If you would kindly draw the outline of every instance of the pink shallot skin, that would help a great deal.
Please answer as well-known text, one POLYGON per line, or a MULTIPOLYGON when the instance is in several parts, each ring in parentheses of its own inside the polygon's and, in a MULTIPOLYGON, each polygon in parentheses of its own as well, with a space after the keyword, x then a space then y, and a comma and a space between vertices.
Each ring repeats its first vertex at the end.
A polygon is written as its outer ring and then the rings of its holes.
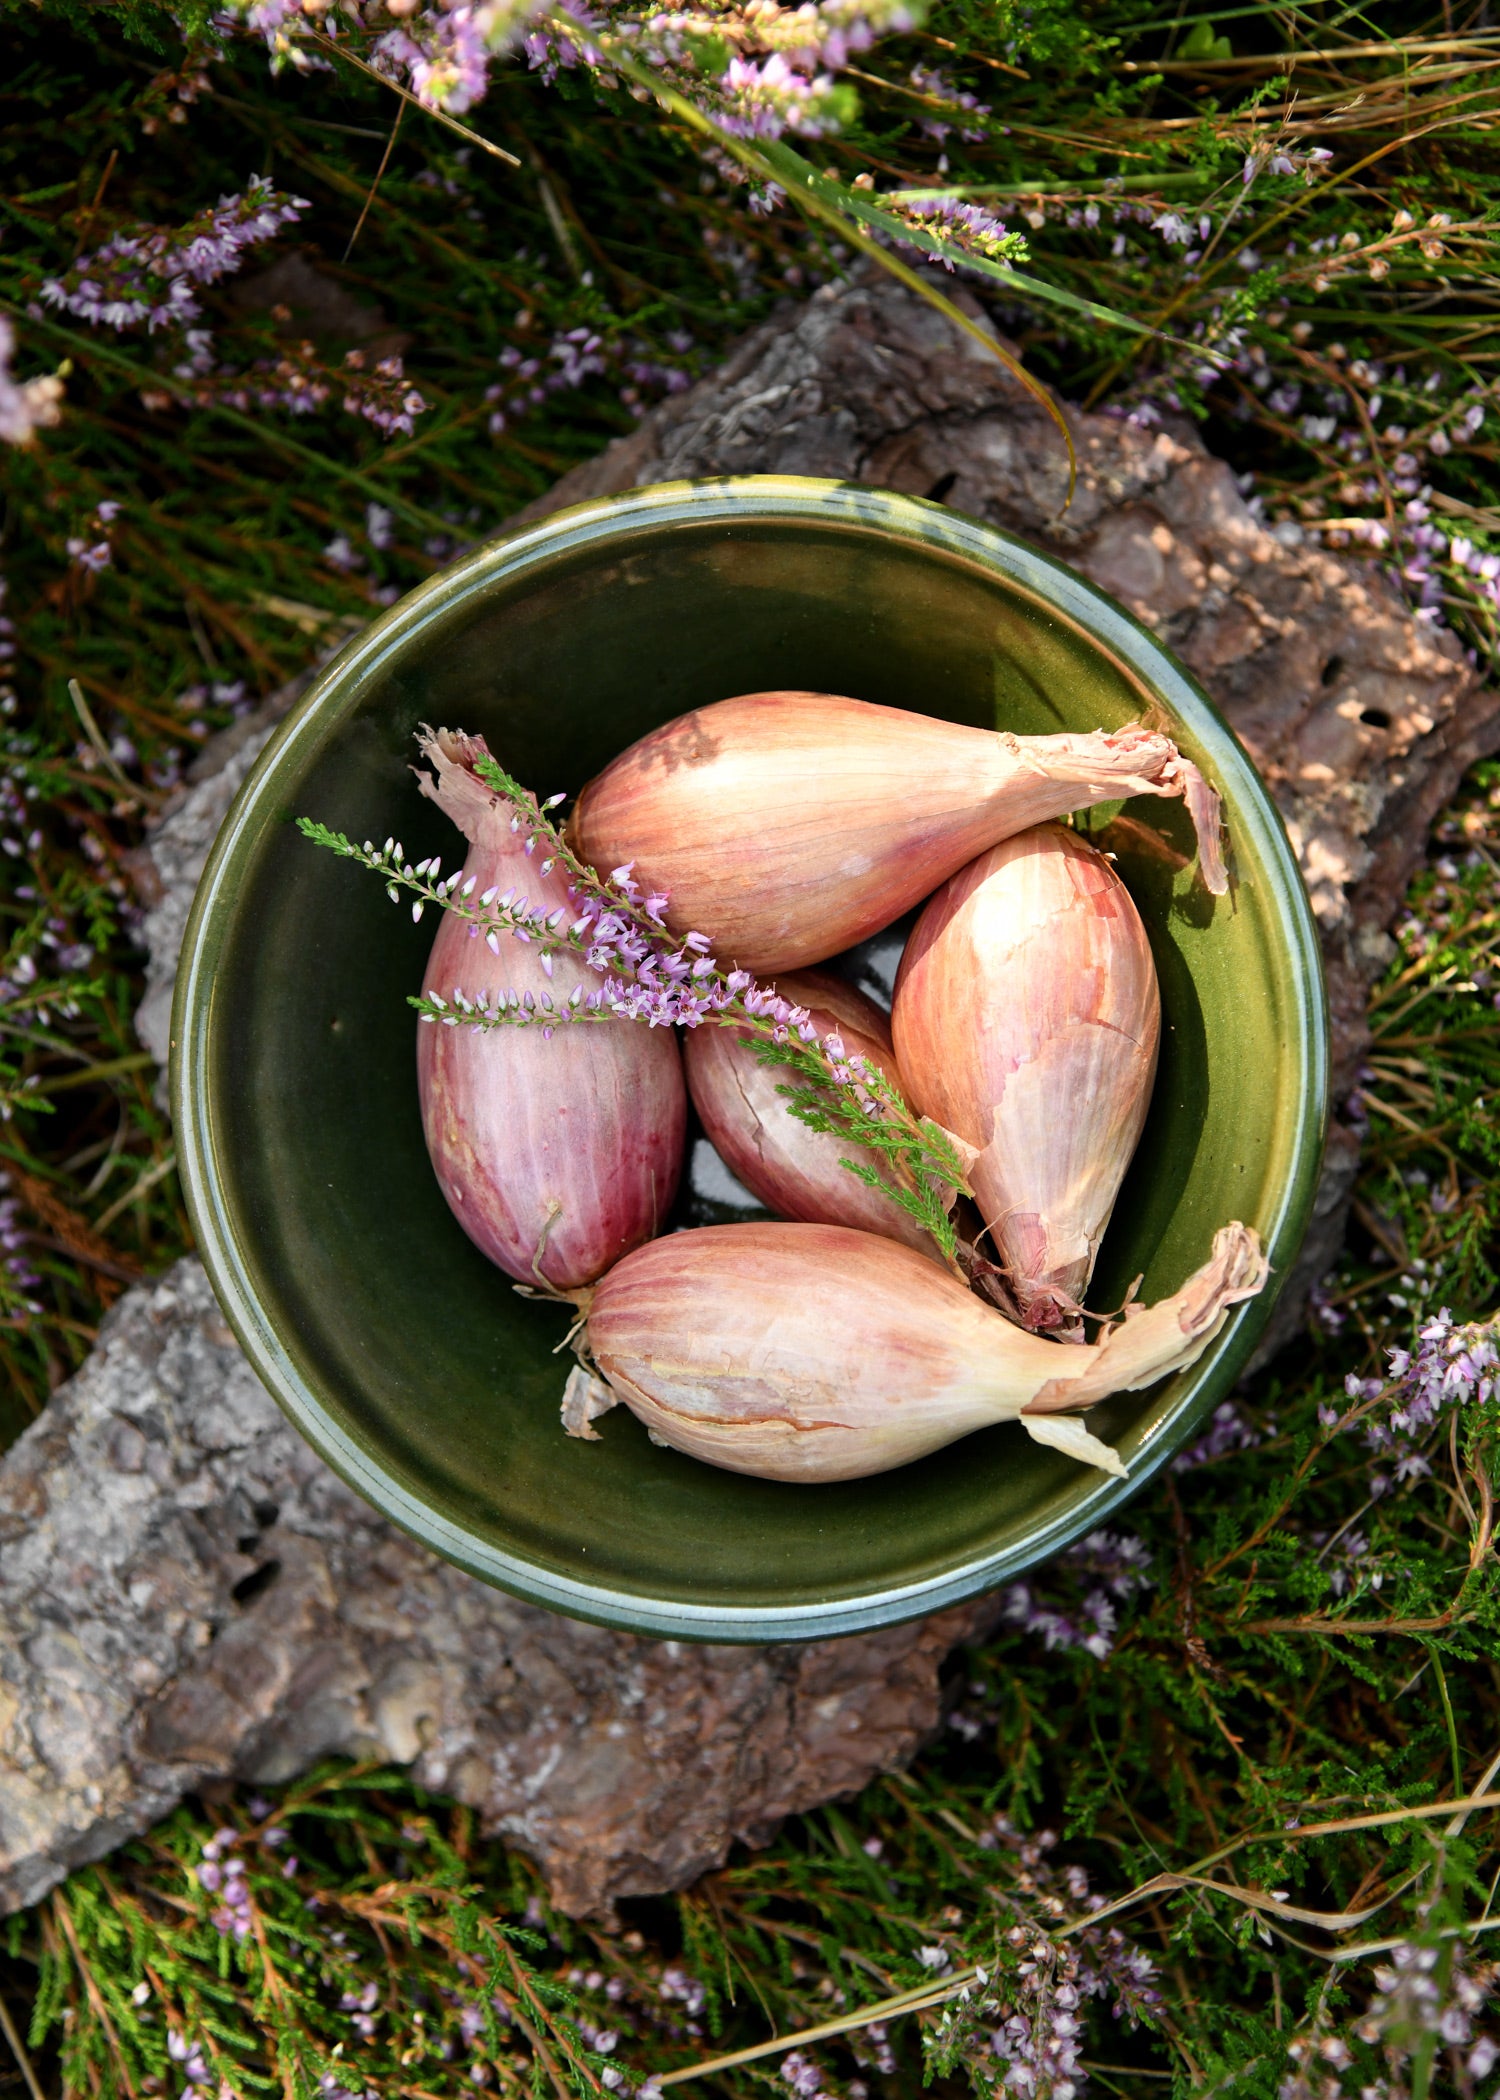
POLYGON ((628 748, 583 790, 569 829, 576 852, 603 874, 627 862, 644 888, 668 893, 667 923, 677 934, 698 930, 711 937, 720 961, 763 975, 823 960, 890 924, 988 846, 1046 820, 1106 800, 1146 795, 1184 798, 1197 828, 1203 879, 1214 894, 1227 887, 1218 847, 1219 799, 1166 735, 1137 723, 1115 731, 1018 737, 835 695, 780 690, 728 698, 666 724, 628 748))
MULTIPOLYGON (((662 1229, 680 1176, 687 1101, 674 1032, 616 1018, 560 1026, 546 1039, 540 1025, 483 1030, 418 1023, 418 1075, 424 1131, 435 1172, 453 1214, 483 1253, 514 1279, 565 1293, 591 1283, 620 1257, 662 1229)), ((452 817, 471 842, 464 873, 475 878, 474 898, 493 887, 575 915, 563 870, 541 873, 542 848, 529 857, 510 827, 510 811, 469 769, 483 742, 441 731, 423 733, 422 750, 437 776, 417 775, 423 791, 452 817)), ((422 989, 450 1001, 455 988, 492 997, 506 988, 564 999, 578 983, 595 990, 601 980, 579 958, 559 952, 547 977, 535 946, 502 934, 497 956, 452 913, 442 913, 422 989)))
MULTIPOLYGON (((710 1141, 736 1177, 779 1217, 795 1221, 846 1226, 890 1237, 941 1260, 931 1238, 893 1198, 858 1178, 840 1163, 843 1157, 860 1155, 848 1140, 813 1129, 794 1114, 779 1088, 799 1084, 799 1075, 780 1064, 763 1064, 756 1055, 753 1036, 731 1028, 704 1024, 684 1035, 684 1057, 689 1090, 710 1141)), ((779 974, 775 988, 782 997, 807 1009, 820 1036, 838 1033, 850 1058, 864 1058, 900 1086, 888 1017, 856 988, 824 971, 779 974)), ((880 1155, 865 1150, 864 1161, 879 1166, 880 1155)))
POLYGON ((908 942, 896 983, 892 1032, 912 1103, 974 1149, 967 1176, 1025 1326, 1081 1342, 1078 1312, 1120 1185, 1145 1124, 1161 1031, 1159 992, 1147 934, 1130 895, 1104 855, 1062 825, 1046 823, 994 847, 950 880, 927 905, 908 942))
POLYGON ((1020 1410, 1075 1353, 1023 1333, 937 1265, 891 1239, 830 1225, 756 1222, 678 1232, 639 1250, 599 1281, 588 1305, 587 1346, 613 1390, 662 1442, 719 1467, 773 1479, 813 1482, 858 1478, 900 1466, 1020 1410))
POLYGON ((757 1222, 676 1232, 638 1249, 606 1274, 586 1299, 588 1352, 607 1387, 564 1423, 577 1436, 616 1400, 624 1402, 658 1440, 707 1463, 760 1477, 807 1484, 860 1478, 904 1465, 990 1424, 1017 1420, 1034 1441, 1122 1476, 1119 1455, 1091 1435, 1078 1413, 1111 1393, 1140 1389, 1191 1364, 1221 1331, 1232 1307, 1262 1290, 1269 1272, 1256 1232, 1236 1221, 1219 1228, 1204 1264, 1171 1296, 1117 1324, 1092 1346, 1062 1347, 1011 1323, 938 1265, 890 1239, 829 1225, 757 1222))

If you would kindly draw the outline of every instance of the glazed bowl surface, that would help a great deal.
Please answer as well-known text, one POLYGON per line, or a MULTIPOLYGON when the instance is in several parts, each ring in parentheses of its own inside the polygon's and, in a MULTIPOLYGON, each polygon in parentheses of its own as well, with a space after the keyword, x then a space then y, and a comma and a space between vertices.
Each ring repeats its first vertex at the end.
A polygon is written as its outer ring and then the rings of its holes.
MULTIPOLYGON (((1137 1273, 1148 1301, 1175 1289, 1206 1256, 1215 1228, 1234 1217, 1258 1227, 1282 1276, 1300 1243, 1317 1179, 1326 1115, 1326 1017, 1316 934, 1296 865, 1269 797, 1233 736, 1181 664, 1115 603, 1027 544, 936 505, 843 483, 756 477, 671 484, 587 504, 479 549, 388 610, 331 661, 261 755, 228 816, 201 881, 185 942, 174 1013, 173 1091, 182 1172, 204 1262, 252 1364, 292 1420, 351 1485, 407 1530, 484 1580, 563 1613, 660 1636, 768 1642, 855 1632, 937 1609, 1012 1579, 1113 1516, 1201 1427, 1243 1368, 1270 1311, 1270 1294, 1238 1308, 1198 1363, 1144 1393, 1109 1400, 1089 1417, 1130 1466, 1125 1485, 1037 1446, 1014 1425, 993 1428, 895 1473, 835 1486, 782 1485, 719 1471, 655 1445, 623 1407, 601 1420, 599 1443, 570 1440, 559 1427, 564 1310, 520 1297, 452 1220, 428 1162, 418 1113, 412 1010, 434 927, 390 906, 378 880, 305 841, 297 816, 455 865, 459 838, 413 783, 414 733, 421 722, 481 732, 505 766, 541 794, 576 790, 618 751, 656 724, 721 696, 775 688, 827 690, 1018 734, 1117 727, 1153 710, 1224 794, 1232 894, 1212 901, 1194 878, 1182 805, 1149 798, 1092 812, 1082 826, 1115 854, 1149 928, 1164 1000, 1161 1062, 1146 1130, 1108 1232, 1089 1302, 1117 1306, 1137 1273)), ((701 1173, 676 1222, 730 1217, 701 1173)))

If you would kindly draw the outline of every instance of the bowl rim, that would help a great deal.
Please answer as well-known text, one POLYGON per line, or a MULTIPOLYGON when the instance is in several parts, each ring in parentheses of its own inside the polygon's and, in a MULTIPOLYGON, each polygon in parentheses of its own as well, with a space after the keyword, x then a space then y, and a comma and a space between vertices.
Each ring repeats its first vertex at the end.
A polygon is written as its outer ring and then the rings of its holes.
POLYGON ((324 666, 253 762, 219 829, 197 886, 183 938, 172 1011, 170 1089, 181 1181, 201 1258, 214 1292, 253 1369, 295 1427, 347 1485, 408 1534, 476 1577, 532 1604, 623 1631, 671 1639, 751 1643, 807 1641, 866 1632, 958 1605, 1015 1578, 1105 1523, 1170 1461, 1244 1368, 1311 1217, 1328 1115, 1328 1018, 1320 944, 1302 876, 1275 805, 1248 755, 1195 678, 1145 625, 1077 572, 1017 536, 922 498, 855 483, 777 474, 672 481, 587 501, 490 539, 383 611, 324 666), (972 1556, 931 1576, 885 1583, 864 1593, 790 1604, 700 1605, 571 1575, 479 1538, 406 1488, 325 1407, 261 1305, 214 1160, 209 1057, 215 965, 234 906, 236 866, 277 806, 277 782, 288 762, 358 707, 367 682, 436 619, 476 592, 647 525, 698 527, 714 524, 831 524, 895 536, 969 563, 1048 603, 1086 633, 1150 701, 1152 687, 1175 710, 1221 786, 1233 775, 1238 828, 1250 827, 1290 941, 1300 1079, 1288 1164, 1265 1241, 1278 1269, 1268 1290, 1236 1308, 1198 1363, 1196 1387, 1134 1454, 1128 1481, 1100 1476, 1096 1489, 1020 1543, 972 1556))

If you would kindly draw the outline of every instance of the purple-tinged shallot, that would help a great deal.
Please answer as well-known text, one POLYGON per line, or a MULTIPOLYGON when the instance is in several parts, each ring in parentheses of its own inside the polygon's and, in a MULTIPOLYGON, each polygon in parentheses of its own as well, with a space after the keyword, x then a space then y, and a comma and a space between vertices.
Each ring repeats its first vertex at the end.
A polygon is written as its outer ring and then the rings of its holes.
MULTIPOLYGON (((535 1002, 596 986, 599 978, 571 951, 542 956, 533 942, 490 934, 490 945, 459 915, 444 911, 428 962, 422 992, 449 1002, 448 1020, 418 1025, 418 1074, 424 1132, 440 1186, 455 1216, 474 1243, 510 1277, 561 1293, 588 1284, 622 1255, 663 1229, 681 1168, 686 1107, 680 1056, 673 1033, 610 1017, 589 1027, 541 1026, 484 1031, 466 1024, 452 994, 461 989, 475 1006, 507 989, 535 1002)), ((420 788, 448 814, 470 842, 462 876, 449 878, 460 897, 487 904, 503 893, 557 914, 559 926, 577 916, 563 873, 529 848, 507 804, 474 776, 473 761, 486 752, 482 739, 425 730, 419 742, 433 774, 418 774, 420 788)))

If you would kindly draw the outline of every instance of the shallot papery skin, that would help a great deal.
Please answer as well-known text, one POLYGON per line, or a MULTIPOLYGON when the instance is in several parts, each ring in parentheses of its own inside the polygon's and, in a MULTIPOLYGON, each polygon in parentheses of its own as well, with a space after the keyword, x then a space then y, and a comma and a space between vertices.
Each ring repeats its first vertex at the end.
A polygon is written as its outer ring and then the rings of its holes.
MULTIPOLYGON (((749 1033, 723 1026, 702 1026, 686 1033, 683 1048, 689 1091, 709 1139, 734 1174, 769 1209, 786 1220, 843 1225, 901 1240, 922 1252, 937 1255, 932 1239, 892 1197, 860 1179, 839 1163, 847 1155, 879 1168, 881 1156, 829 1133, 815 1130, 794 1114, 781 1088, 805 1083, 784 1065, 761 1063, 749 1033)), ((807 1009, 820 1038, 835 1032, 850 1058, 863 1058, 900 1085, 887 1016, 859 990, 826 972, 779 975, 775 989, 784 998, 807 1009)))
MULTIPOLYGON (((936 1264, 895 1241, 833 1225, 749 1223, 697 1229, 650 1242, 618 1263, 595 1287, 587 1313, 587 1346, 605 1382, 659 1441, 722 1468, 788 1482, 817 1483, 862 1477, 903 1465, 985 1426, 1018 1419, 1034 1439, 1119 1475, 1125 1472, 1117 1454, 1090 1433, 1073 1411, 1114 1392, 1142 1387, 1190 1363, 1217 1334, 1232 1304, 1260 1290, 1268 1273, 1257 1235, 1238 1222, 1217 1233, 1210 1259, 1176 1295, 1121 1322, 1091 1347, 1065 1347, 1016 1327, 936 1264)), ((579 1436, 610 1400, 574 1374, 564 1419, 579 1436)))
MULTIPOLYGON (((539 1025, 476 1031, 467 1026, 418 1023, 418 1073, 423 1126, 434 1169, 453 1214, 476 1245, 510 1277, 564 1293, 591 1282, 613 1262, 662 1228, 678 1182, 685 1138, 686 1100, 680 1056, 673 1032, 612 1019, 558 1028, 547 1038, 539 1025)), ((481 739, 425 730, 419 741, 434 774, 418 774, 419 784, 470 840, 464 878, 474 877, 474 897, 496 889, 577 915, 562 870, 542 873, 540 852, 527 856, 524 835, 511 832, 511 811, 470 770, 485 748, 481 739)), ((422 993, 450 999, 456 987, 473 997, 508 989, 565 998, 577 983, 592 991, 600 981, 579 958, 560 951, 548 976, 533 944, 501 936, 497 955, 454 914, 443 912, 425 974, 422 993)))
POLYGON ((1023 1325, 1083 1338, 1076 1318, 1101 1240, 1147 1115, 1157 1058, 1161 1015, 1156 975, 1145 927, 1125 886, 1102 854, 1060 824, 1046 824, 999 844, 949 880, 929 902, 909 938, 897 978, 892 1018, 895 1044, 911 1104, 962 1140, 972 1189, 1023 1325))
POLYGON ((1202 878, 1215 894, 1228 886, 1218 846, 1219 798, 1165 734, 1137 725, 1115 731, 1018 737, 829 694, 783 691, 744 695, 705 706, 650 733, 623 753, 582 791, 570 827, 575 851, 603 875, 628 862, 646 890, 668 893, 667 922, 674 931, 709 934, 721 959, 762 975, 825 959, 889 924, 990 845, 1048 819, 1107 800, 1146 795, 1184 797, 1197 827, 1202 878))

